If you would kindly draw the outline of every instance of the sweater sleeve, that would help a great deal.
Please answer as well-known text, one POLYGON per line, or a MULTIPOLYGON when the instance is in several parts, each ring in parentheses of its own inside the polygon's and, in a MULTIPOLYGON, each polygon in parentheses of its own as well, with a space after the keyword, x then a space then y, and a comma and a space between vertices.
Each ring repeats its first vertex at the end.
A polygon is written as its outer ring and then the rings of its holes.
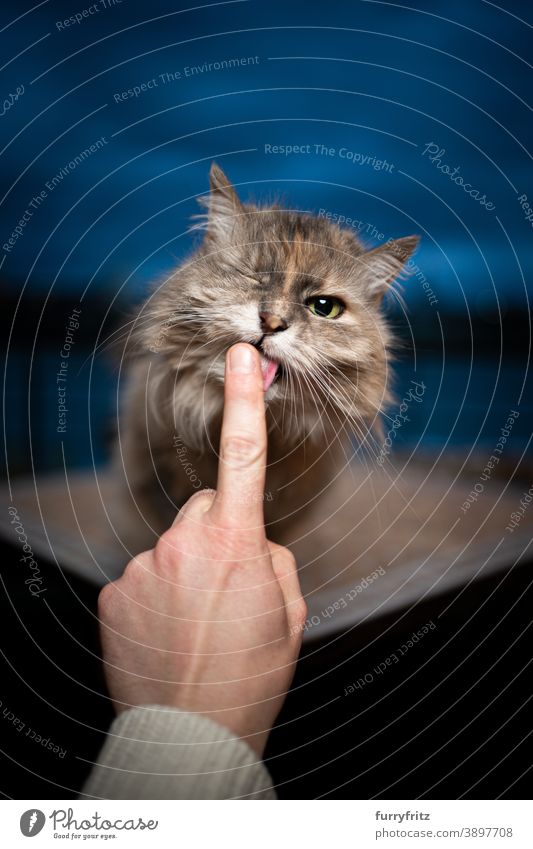
POLYGON ((158 705, 149 705, 130 709, 123 712, 113 721, 100 754, 81 792, 80 798, 88 797, 106 799, 276 799, 268 771, 249 746, 226 729, 204 716, 158 705))

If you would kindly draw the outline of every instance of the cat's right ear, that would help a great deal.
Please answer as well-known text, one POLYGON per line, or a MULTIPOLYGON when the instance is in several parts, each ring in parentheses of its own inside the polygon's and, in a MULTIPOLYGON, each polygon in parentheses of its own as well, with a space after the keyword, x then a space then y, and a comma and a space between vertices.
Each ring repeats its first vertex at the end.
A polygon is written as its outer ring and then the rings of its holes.
POLYGON ((200 203, 207 208, 207 235, 217 240, 227 240, 231 238, 243 212, 243 208, 235 190, 222 170, 217 164, 213 163, 210 170, 210 194, 206 197, 200 199, 200 203))

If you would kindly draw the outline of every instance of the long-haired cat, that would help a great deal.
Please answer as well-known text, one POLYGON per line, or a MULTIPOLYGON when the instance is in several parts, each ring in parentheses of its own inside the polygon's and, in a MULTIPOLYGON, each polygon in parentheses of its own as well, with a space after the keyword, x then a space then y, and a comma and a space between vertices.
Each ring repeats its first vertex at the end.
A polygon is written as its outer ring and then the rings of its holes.
POLYGON ((214 163, 210 173, 210 193, 200 201, 206 209, 195 228, 205 233, 201 246, 168 278, 159 282, 136 317, 130 349, 134 355, 128 370, 128 387, 123 405, 116 456, 124 470, 133 511, 132 526, 143 525, 157 535, 168 527, 180 506, 196 489, 216 486, 225 354, 230 345, 243 340, 255 346, 261 354, 269 437, 268 466, 264 506, 269 538, 287 541, 287 531, 306 505, 326 488, 346 460, 345 451, 353 436, 364 441, 390 398, 387 389, 391 335, 381 308, 382 298, 417 245, 417 237, 400 238, 368 251, 352 233, 323 218, 277 207, 242 203, 221 169, 214 163))

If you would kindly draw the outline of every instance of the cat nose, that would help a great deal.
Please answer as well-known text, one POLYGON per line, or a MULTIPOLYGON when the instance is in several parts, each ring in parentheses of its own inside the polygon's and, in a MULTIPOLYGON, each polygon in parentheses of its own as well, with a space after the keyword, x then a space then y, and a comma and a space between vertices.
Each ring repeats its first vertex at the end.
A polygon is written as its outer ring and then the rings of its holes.
POLYGON ((261 328, 264 333, 274 333, 283 331, 288 328, 288 322, 283 318, 270 312, 262 312, 259 317, 261 324, 261 328))

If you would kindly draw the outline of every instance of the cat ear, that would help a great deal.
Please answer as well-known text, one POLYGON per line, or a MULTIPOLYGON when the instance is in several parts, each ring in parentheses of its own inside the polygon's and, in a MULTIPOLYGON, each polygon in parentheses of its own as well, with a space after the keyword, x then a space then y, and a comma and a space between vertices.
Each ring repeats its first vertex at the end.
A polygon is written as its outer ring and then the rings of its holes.
POLYGON ((364 268, 364 274, 368 281, 368 290, 372 297, 380 302, 391 285, 404 271, 405 265, 418 246, 420 239, 416 236, 409 236, 393 240, 389 240, 385 244, 366 253, 361 258, 364 268))
POLYGON ((224 173, 217 164, 213 163, 210 170, 210 194, 200 200, 201 204, 207 207, 207 233, 216 239, 230 239, 239 220, 238 216, 242 214, 243 208, 235 190, 224 173))

